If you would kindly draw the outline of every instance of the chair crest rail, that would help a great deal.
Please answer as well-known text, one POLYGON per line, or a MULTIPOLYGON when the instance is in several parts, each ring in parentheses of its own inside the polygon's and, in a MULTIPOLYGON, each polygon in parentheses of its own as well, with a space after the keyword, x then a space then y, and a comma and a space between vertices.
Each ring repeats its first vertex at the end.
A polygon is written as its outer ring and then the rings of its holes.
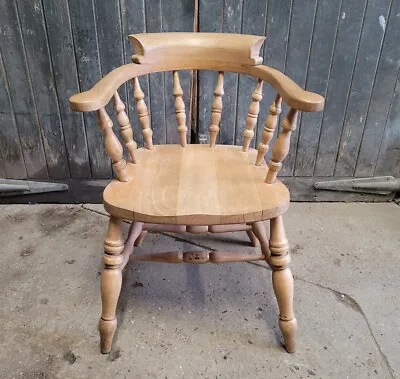
POLYGON ((253 65, 257 65, 262 63, 263 58, 258 55, 265 38, 264 36, 259 36, 239 34, 221 33, 193 33, 171 32, 169 33, 150 33, 129 35, 129 39, 135 49, 136 53, 133 57, 134 62, 142 64, 153 64, 154 62, 170 60, 174 61, 187 60, 188 58, 193 62, 205 62, 210 64, 214 61, 219 62, 235 62, 236 64, 253 65))

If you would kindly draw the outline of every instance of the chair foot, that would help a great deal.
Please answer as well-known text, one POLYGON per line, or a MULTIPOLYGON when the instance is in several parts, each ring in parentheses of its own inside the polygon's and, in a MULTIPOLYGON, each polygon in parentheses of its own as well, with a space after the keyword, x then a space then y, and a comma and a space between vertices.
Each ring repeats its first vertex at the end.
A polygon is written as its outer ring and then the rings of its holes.
POLYGON ((246 231, 246 232, 252 246, 254 247, 258 247, 260 245, 259 241, 256 236, 252 230, 250 230, 246 231))
POLYGON ((139 236, 136 240, 134 244, 134 246, 138 246, 137 247, 141 246, 142 243, 147 235, 148 232, 144 230, 144 231, 141 232, 139 236))
POLYGON ((293 320, 285 320, 279 319, 279 326, 283 336, 285 348, 288 353, 294 353, 295 351, 295 338, 297 327, 297 322, 296 318, 291 319, 293 320))
POLYGON ((117 319, 111 320, 104 320, 100 317, 99 324, 100 341, 101 349, 101 353, 104 354, 109 354, 112 348, 112 345, 113 337, 115 333, 117 326, 117 319))

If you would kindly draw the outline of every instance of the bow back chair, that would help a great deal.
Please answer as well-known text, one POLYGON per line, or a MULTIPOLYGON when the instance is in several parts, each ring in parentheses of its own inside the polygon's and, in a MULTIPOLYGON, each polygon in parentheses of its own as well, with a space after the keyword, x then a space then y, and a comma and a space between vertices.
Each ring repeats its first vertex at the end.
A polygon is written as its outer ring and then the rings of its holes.
POLYGON ((103 196, 105 209, 110 214, 108 230, 105 238, 103 259, 105 267, 101 277, 102 311, 99 326, 102 353, 109 353, 117 326, 116 309, 122 282, 122 271, 129 260, 177 263, 218 263, 257 260, 266 260, 272 269, 272 281, 279 308, 279 323, 287 352, 294 352, 297 322, 293 312, 293 277, 289 267, 290 259, 288 241, 285 234, 282 216, 289 207, 290 196, 287 187, 276 177, 289 150, 291 133, 295 128, 300 111, 312 112, 323 110, 324 98, 317 94, 305 91, 279 71, 263 65, 259 52, 265 37, 246 35, 210 33, 159 33, 129 35, 137 54, 132 57, 133 63, 121 66, 104 77, 90 90, 70 97, 72 111, 96 111, 100 130, 103 134, 105 147, 117 177, 105 188, 103 196), (179 252, 144 254, 132 254, 134 248, 144 240, 147 231, 188 232, 192 233, 246 231, 253 246, 261 244, 261 254, 255 255, 219 251, 179 252), (186 112, 178 70, 213 70, 218 72, 211 112, 209 145, 187 144, 186 112), (141 77, 152 73, 172 71, 177 127, 180 137, 180 145, 152 145, 152 127, 145 97, 140 85, 141 77), (216 145, 223 108, 224 72, 233 72, 254 77, 257 81, 250 98, 242 146, 216 145), (128 81, 132 81, 134 98, 145 147, 137 148, 130 122, 118 92, 119 87, 128 81), (250 148, 259 112, 263 83, 271 85, 277 92, 266 119, 261 141, 257 149, 250 148), (113 130, 113 124, 104 107, 112 100, 122 138, 129 155, 128 163, 123 157, 123 148, 113 130), (271 159, 266 163, 264 158, 278 123, 282 101, 290 107, 283 121, 281 130, 273 146, 271 159), (128 238, 124 242, 121 227, 124 219, 131 222, 128 238), (264 226, 264 220, 270 220, 270 237, 268 241, 264 226))

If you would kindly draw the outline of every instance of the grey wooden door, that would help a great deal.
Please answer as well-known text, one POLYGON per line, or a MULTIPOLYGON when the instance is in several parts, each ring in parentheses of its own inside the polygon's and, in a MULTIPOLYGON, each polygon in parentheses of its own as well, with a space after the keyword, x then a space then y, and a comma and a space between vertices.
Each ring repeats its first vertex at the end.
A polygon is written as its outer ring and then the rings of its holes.
MULTIPOLYGON (((87 89, 113 68, 130 61, 131 49, 126 38, 129 33, 171 31, 208 31, 268 35, 263 50, 264 63, 283 71, 304 87, 327 96, 325 110, 317 114, 303 114, 292 140, 292 147, 281 174, 293 189, 295 199, 320 199, 311 188, 315 180, 343 177, 367 177, 383 175, 400 176, 400 81, 398 77, 400 61, 400 0, 243 0, 239 1, 227 0, 120 0, 116 1, 94 0, 9 0, 0 2, 0 177, 16 179, 24 178, 62 181, 70 184, 71 190, 67 195, 46 195, 39 199, 54 201, 98 201, 104 181, 112 176, 111 166, 104 152, 94 115, 73 113, 69 110, 68 99, 74 93, 87 89)), ((229 73, 225 77, 224 110, 219 141, 225 144, 240 143, 254 79, 229 73)), ((156 73, 143 82, 143 88, 150 101, 155 143, 174 143, 178 141, 174 117, 171 75, 156 73)), ((197 92, 190 94, 192 73, 186 71, 182 78, 187 109, 193 109, 193 138, 203 141, 208 132, 212 94, 216 78, 216 73, 202 72, 197 75, 197 92), (196 99, 197 107, 191 107, 189 99, 196 99)), ((265 87, 258 128, 253 145, 257 144, 269 105, 274 95, 272 89, 265 87)), ((126 103, 137 135, 141 136, 132 103, 131 87, 127 86, 119 92, 126 103)), ((342 192, 326 195, 329 200, 349 199, 342 192)))

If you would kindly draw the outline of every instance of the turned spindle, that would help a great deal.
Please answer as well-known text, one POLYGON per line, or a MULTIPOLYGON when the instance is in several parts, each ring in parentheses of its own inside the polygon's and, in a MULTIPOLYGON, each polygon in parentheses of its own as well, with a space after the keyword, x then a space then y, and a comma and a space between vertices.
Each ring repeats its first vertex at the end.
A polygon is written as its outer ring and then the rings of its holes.
POLYGON ((147 106, 144 100, 144 93, 141 88, 139 80, 136 76, 133 80, 134 94, 139 121, 142 129, 142 134, 145 142, 146 148, 152 150, 153 146, 152 138, 153 132, 150 126, 150 118, 147 106))
POLYGON ((109 222, 108 230, 104 245, 104 252, 103 261, 105 266, 101 278, 101 288, 102 310, 101 317, 99 321, 99 328, 101 343, 101 353, 108 354, 111 350, 113 337, 117 327, 116 308, 121 289, 122 279, 121 264, 123 260, 122 252, 124 248, 124 243, 122 237, 122 220, 111 216, 109 222))
POLYGON ((220 123, 222 111, 222 97, 224 94, 224 87, 223 89, 224 81, 224 73, 219 71, 218 75, 217 82, 216 86, 214 90, 214 98, 212 106, 211 120, 211 124, 209 129, 210 131, 210 146, 215 147, 217 136, 219 132, 220 128, 220 123))
POLYGON ((250 143, 254 136, 254 129, 257 122, 260 107, 259 104, 262 99, 262 93, 263 81, 259 78, 252 94, 252 101, 249 108, 246 120, 246 128, 243 133, 243 152, 247 152, 249 147, 250 143))
POLYGON ((188 129, 186 123, 186 119, 185 106, 183 98, 183 90, 180 83, 178 71, 173 71, 173 94, 175 98, 175 110, 176 118, 178 125, 178 131, 180 136, 181 146, 186 148, 187 142, 187 131, 188 129))
POLYGON ((126 168, 126 162, 123 158, 123 149, 121 144, 118 139, 115 135, 112 128, 113 124, 104 107, 101 107, 97 112, 99 127, 102 131, 104 136, 104 143, 106 151, 108 155, 111 159, 113 163, 113 167, 116 173, 119 180, 123 182, 128 182, 129 178, 126 168))
POLYGON ((281 108, 282 98, 278 93, 270 107, 268 116, 265 123, 262 134, 262 139, 260 143, 258 148, 258 152, 256 160, 256 164, 257 166, 261 165, 265 156, 268 151, 270 142, 272 138, 278 122, 279 116, 281 112, 281 108))
POLYGON ((137 144, 133 137, 133 131, 128 117, 125 111, 125 106, 120 97, 117 91, 114 95, 114 108, 117 115, 117 121, 119 125, 122 136, 130 156, 130 160, 134 163, 136 163, 136 158, 137 144))
POLYGON ((297 326, 297 322, 293 310, 293 304, 294 286, 293 277, 289 266, 291 259, 289 253, 289 245, 286 236, 283 223, 282 216, 270 220, 270 237, 269 246, 271 254, 267 259, 267 262, 273 270, 272 277, 273 286, 279 308, 279 324, 284 340, 286 350, 291 353, 295 351, 295 337, 297 326))
POLYGON ((282 129, 273 147, 272 152, 272 157, 268 164, 269 169, 265 181, 266 183, 271 184, 275 182, 278 173, 282 166, 282 162, 286 157, 289 151, 290 145, 290 140, 291 134, 296 128, 297 120, 299 112, 295 109, 291 108, 282 124, 282 129))

